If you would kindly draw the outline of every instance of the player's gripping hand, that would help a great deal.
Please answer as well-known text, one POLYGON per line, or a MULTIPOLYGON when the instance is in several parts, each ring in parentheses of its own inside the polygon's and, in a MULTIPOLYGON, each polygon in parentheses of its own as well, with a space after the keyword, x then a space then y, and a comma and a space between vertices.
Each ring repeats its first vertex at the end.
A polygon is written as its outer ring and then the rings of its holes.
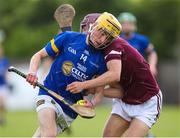
POLYGON ((77 104, 80 105, 91 108, 94 108, 94 106, 92 102, 86 99, 81 100, 77 101, 76 105, 77 104))
POLYGON ((85 89, 85 85, 84 82, 80 82, 76 81, 74 82, 70 83, 72 84, 67 85, 66 90, 69 91, 71 91, 69 92, 76 94, 74 93, 79 93, 85 89))
POLYGON ((26 81, 30 83, 32 86, 33 84, 33 88, 35 88, 38 80, 38 78, 35 73, 28 73, 26 79, 26 81))

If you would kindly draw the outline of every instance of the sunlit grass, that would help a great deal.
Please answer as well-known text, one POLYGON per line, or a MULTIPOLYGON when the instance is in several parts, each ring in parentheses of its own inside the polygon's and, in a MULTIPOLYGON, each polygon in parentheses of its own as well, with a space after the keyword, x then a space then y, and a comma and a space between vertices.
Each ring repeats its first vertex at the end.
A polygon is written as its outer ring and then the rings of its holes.
MULTIPOLYGON (((35 111, 25 111, 27 112, 21 111, 17 111, 19 112, 8 112, 7 117, 7 122, 6 126, 2 127, 0 127, 0 137, 27 137, 31 137, 38 125, 37 117, 35 111)), ((96 117, 92 119, 83 119, 79 117, 73 122, 72 127, 71 126, 72 132, 70 136, 66 133, 65 133, 61 136, 67 137, 71 136, 76 137, 98 137, 102 136, 102 133, 105 122, 108 117, 111 110, 111 106, 101 106, 96 109, 96 117)), ((172 137, 180 137, 180 107, 174 106, 165 106, 162 112, 157 124, 154 125, 151 132, 154 136, 159 137, 165 137, 163 136, 172 137)))

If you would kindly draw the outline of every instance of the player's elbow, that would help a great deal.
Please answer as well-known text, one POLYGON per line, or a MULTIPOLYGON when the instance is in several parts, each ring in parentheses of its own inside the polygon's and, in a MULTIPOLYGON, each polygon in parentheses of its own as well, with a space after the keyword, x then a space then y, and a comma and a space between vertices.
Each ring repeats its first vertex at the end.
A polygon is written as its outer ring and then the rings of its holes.
POLYGON ((32 56, 32 59, 41 59, 47 56, 47 54, 43 49, 39 51, 32 56))
POLYGON ((31 61, 33 61, 41 59, 41 57, 39 53, 36 53, 32 56, 31 61))
POLYGON ((121 81, 120 80, 120 76, 116 75, 115 80, 117 82, 121 81))
POLYGON ((113 75, 112 76, 113 82, 119 82, 120 80, 120 73, 115 71, 112 72, 113 75))

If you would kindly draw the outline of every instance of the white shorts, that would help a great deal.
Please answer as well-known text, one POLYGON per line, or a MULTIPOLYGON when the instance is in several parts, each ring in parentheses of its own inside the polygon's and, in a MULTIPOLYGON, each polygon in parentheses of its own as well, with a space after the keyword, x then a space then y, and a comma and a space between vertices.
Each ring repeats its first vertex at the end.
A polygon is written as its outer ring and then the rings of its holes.
POLYGON ((39 95, 36 100, 36 104, 37 104, 36 110, 37 112, 40 111, 40 110, 45 108, 49 108, 53 109, 56 113, 57 114, 56 118, 57 130, 58 128, 57 132, 60 133, 61 133, 70 126, 74 119, 73 119, 64 113, 60 105, 51 97, 47 95, 39 95))
POLYGON ((124 103, 121 99, 113 99, 113 105, 111 114, 116 114, 120 116, 127 121, 129 121, 129 122, 134 118, 138 119, 142 121, 150 128, 152 127, 152 126, 157 120, 159 116, 161 108, 162 108, 162 95, 161 90, 157 95, 153 96, 153 97, 144 103, 143 104, 135 105, 128 104, 124 103))

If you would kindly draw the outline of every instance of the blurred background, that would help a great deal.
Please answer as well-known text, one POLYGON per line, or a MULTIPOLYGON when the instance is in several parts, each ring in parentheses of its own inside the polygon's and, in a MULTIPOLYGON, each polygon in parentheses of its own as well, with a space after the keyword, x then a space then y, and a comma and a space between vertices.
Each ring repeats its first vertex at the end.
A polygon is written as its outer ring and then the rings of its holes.
MULTIPOLYGON (((138 32, 148 36, 151 42, 153 43, 158 54, 158 75, 157 80, 159 83, 164 96, 164 107, 160 119, 151 131, 154 136, 173 136, 180 137, 180 58, 180 0, 0 0, 0 44, 4 50, 4 54, 9 60, 10 64, 26 72, 28 71, 28 66, 31 56, 45 45, 50 39, 56 35, 59 28, 53 17, 55 9, 60 5, 66 3, 73 5, 76 11, 76 15, 73 24, 73 31, 79 31, 80 22, 86 14, 94 12, 102 12, 106 11, 112 13, 117 17, 121 12, 132 12, 137 18, 138 32)), ((8 94, 7 105, 7 121, 5 125, 0 128, 0 137, 9 136, 31 136, 35 130, 38 124, 34 105, 34 99, 39 89, 34 89, 30 86, 20 77, 14 74, 8 73, 8 80, 11 92, 8 94)), ((72 128, 73 131, 71 135, 63 134, 63 136, 79 136, 84 137, 101 136, 104 124, 111 110, 111 99, 105 99, 100 107, 97 108, 97 117, 91 120, 84 120, 79 118, 73 123, 72 128)), ((38 75, 41 75, 41 68, 38 75)))

